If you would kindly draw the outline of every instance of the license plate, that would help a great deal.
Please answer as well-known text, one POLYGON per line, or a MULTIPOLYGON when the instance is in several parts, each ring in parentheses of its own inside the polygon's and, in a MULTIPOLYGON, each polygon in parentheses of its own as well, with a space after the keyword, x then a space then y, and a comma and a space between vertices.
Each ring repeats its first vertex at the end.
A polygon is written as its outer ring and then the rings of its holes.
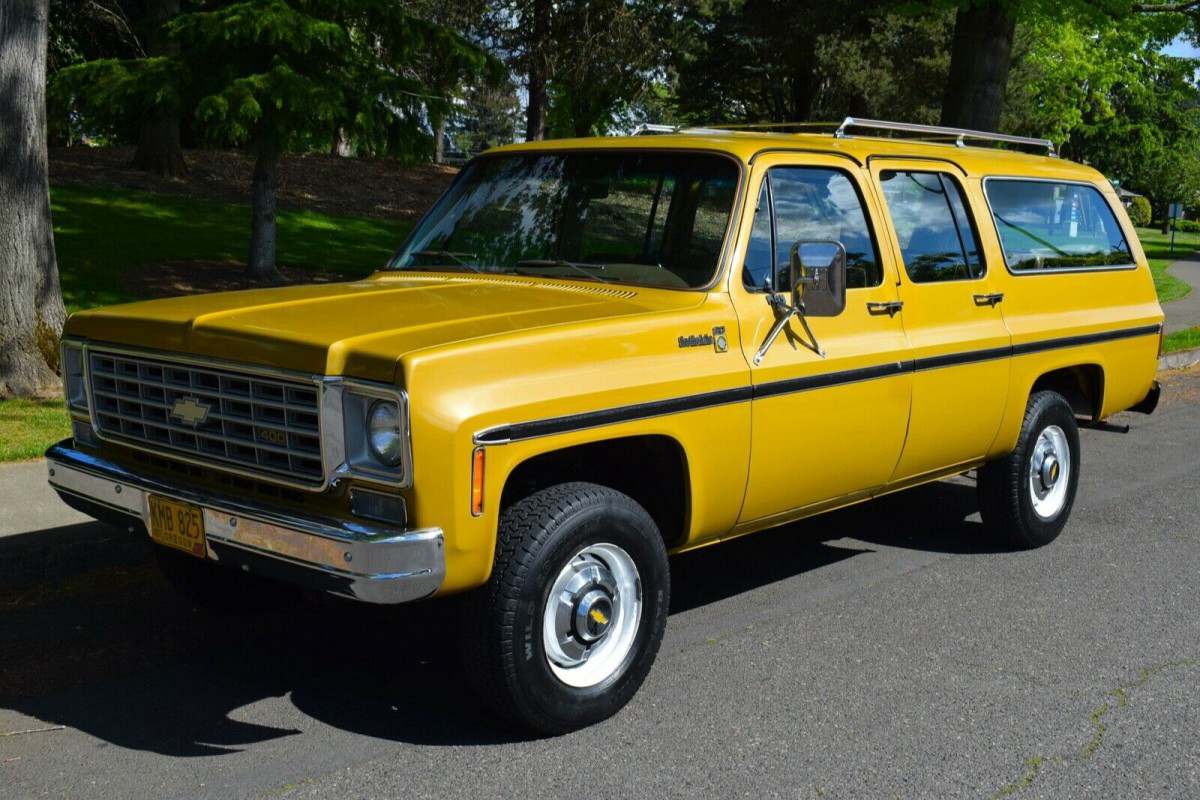
POLYGON ((150 522, 150 537, 156 542, 202 558, 207 556, 205 541, 203 513, 200 507, 156 496, 150 495, 148 499, 150 522))

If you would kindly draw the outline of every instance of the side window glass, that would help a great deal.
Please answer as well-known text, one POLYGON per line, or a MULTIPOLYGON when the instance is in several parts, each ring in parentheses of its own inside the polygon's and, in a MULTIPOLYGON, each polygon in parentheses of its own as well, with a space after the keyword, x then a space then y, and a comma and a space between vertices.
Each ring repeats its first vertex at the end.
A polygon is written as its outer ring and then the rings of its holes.
POLYGON ((1008 267, 1015 272, 1049 269, 1086 269, 1099 267, 1132 265, 1134 260, 1124 235, 1103 195, 1093 186, 1070 183, 988 178, 983 185, 991 208, 1008 267))
POLYGON ((959 186, 951 178, 942 175, 942 181, 946 188, 947 195, 953 212, 955 223, 965 250, 966 261, 971 276, 976 278, 981 277, 985 274, 986 268, 982 260, 976 231, 965 205, 965 198, 959 186))
POLYGON ((961 189, 953 179, 940 173, 886 170, 880 172, 880 183, 901 251, 905 269, 910 279, 916 283, 980 278, 984 273, 977 237, 969 219, 961 189))
POLYGON ((769 180, 769 176, 763 183, 756 207, 751 236, 746 252, 743 268, 743 282, 746 287, 752 289, 764 289, 767 276, 772 275, 773 253, 769 180))
POLYGON ((861 198, 854 184, 845 174, 833 169, 793 167, 784 167, 770 170, 770 188, 775 221, 775 263, 781 270, 788 262, 792 245, 797 241, 838 241, 845 247, 847 260, 847 288, 856 288, 879 285, 882 281, 882 269, 865 215, 861 198))

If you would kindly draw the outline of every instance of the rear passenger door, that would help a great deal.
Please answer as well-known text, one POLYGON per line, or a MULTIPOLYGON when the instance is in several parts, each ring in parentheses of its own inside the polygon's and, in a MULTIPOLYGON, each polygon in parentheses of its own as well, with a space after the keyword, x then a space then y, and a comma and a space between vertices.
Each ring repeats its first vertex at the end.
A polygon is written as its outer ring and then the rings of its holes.
POLYGON ((871 168, 888 222, 886 237, 900 267, 898 288, 904 329, 910 345, 913 368, 913 391, 908 433, 902 454, 889 483, 901 483, 977 461, 987 453, 999 429, 1006 404, 1011 355, 1010 336, 1003 317, 1003 295, 995 276, 1004 266, 986 263, 973 208, 982 207, 978 181, 971 182, 953 163, 872 159, 871 168))

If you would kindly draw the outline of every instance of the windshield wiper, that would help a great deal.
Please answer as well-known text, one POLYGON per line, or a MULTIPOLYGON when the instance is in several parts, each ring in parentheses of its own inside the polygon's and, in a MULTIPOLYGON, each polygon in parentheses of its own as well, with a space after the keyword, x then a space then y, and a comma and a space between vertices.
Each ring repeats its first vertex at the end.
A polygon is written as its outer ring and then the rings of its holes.
POLYGON ((597 275, 592 272, 605 269, 605 264, 588 264, 559 259, 524 259, 516 263, 517 268, 568 268, 591 280, 609 283, 613 280, 597 275))
POLYGON ((477 273, 481 273, 484 271, 463 259, 479 257, 475 253, 455 252, 443 250, 421 250, 410 253, 410 256, 436 258, 444 260, 448 259, 452 261, 457 265, 465 267, 477 273))

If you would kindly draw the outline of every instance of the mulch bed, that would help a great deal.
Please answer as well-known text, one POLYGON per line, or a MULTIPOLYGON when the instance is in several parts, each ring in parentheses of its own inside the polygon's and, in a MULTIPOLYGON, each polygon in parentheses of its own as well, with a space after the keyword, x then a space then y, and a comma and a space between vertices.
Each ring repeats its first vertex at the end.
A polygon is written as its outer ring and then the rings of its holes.
MULTIPOLYGON (((430 164, 408 165, 386 158, 352 158, 313 154, 281 156, 277 200, 280 208, 396 220, 415 220, 422 216, 457 174, 457 168, 430 164)), ((130 168, 134 147, 97 148, 81 146, 49 148, 50 181, 52 185, 99 185, 142 190, 231 203, 250 203, 254 161, 237 151, 217 150, 186 150, 184 156, 189 172, 181 178, 166 178, 130 168)))

